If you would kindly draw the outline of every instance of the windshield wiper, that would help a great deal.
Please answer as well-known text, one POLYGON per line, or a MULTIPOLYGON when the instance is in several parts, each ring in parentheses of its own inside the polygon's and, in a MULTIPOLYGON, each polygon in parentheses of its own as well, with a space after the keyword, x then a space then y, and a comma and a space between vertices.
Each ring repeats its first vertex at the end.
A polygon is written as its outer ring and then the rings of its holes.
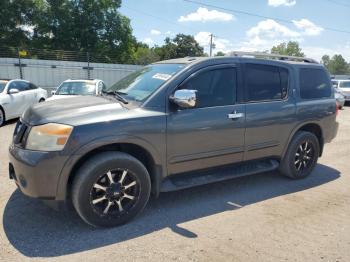
POLYGON ((113 95, 116 99, 124 104, 128 104, 129 102, 121 95, 126 95, 128 94, 123 92, 117 91, 102 91, 102 93, 109 95, 113 95))

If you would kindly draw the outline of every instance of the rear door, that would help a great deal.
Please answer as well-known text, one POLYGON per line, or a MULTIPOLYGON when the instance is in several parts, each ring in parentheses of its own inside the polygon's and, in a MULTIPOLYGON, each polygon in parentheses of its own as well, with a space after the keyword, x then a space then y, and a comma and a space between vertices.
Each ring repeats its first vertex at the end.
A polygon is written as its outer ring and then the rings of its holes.
POLYGON ((13 81, 9 84, 8 89, 8 94, 9 101, 5 106, 5 110, 8 117, 9 118, 17 117, 21 115, 23 111, 23 105, 25 105, 25 97, 23 93, 23 87, 21 84, 22 81, 13 81), (9 94, 9 93, 10 89, 18 89, 19 93, 9 94))
POLYGON ((174 106, 170 108, 167 119, 167 151, 168 173, 172 174, 238 162, 242 161, 244 148, 245 108, 244 104, 237 104, 237 92, 239 83, 238 78, 238 68, 234 65, 222 65, 218 66, 210 66, 191 75, 178 89, 188 89, 197 90, 197 104, 195 108, 187 109, 180 109, 174 106))
POLYGON ((248 63, 244 64, 244 80, 245 90, 246 112, 245 154, 243 159, 248 160, 274 156, 279 157, 288 139, 296 119, 296 105, 294 95, 291 87, 295 84, 293 78, 289 76, 294 73, 286 67, 280 66, 262 64, 258 63, 248 63))
POLYGON ((28 89, 28 93, 31 93, 32 95, 32 101, 31 103, 33 104, 38 103, 41 97, 41 93, 40 95, 41 90, 35 85, 33 83, 29 83, 28 89))

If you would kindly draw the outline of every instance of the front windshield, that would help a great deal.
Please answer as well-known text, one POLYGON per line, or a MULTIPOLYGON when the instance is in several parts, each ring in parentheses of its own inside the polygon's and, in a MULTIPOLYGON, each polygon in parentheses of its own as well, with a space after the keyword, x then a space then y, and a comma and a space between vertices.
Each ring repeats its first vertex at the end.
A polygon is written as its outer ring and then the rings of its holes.
POLYGON ((341 81, 339 86, 342 88, 350 88, 350 81, 341 81))
POLYGON ((91 82, 78 82, 74 81, 76 82, 65 82, 60 85, 57 90, 55 94, 56 95, 95 95, 95 87, 96 89, 95 83, 91 82))
POLYGON ((141 69, 130 74, 117 82, 105 91, 110 92, 116 91, 120 94, 126 99, 129 99, 137 101, 144 101, 165 82, 169 79, 185 66, 184 64, 155 64, 153 65, 146 66, 141 69))
POLYGON ((0 93, 2 93, 7 83, 7 81, 0 81, 0 93))

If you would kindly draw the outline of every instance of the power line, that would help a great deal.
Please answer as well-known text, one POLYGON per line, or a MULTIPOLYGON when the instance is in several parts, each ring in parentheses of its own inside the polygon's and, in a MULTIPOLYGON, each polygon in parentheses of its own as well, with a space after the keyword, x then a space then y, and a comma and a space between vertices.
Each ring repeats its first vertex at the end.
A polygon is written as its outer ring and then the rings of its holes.
POLYGON ((128 7, 124 6, 125 9, 128 9, 134 12, 139 13, 143 15, 151 17, 167 23, 172 24, 178 27, 182 27, 190 30, 197 31, 198 31, 197 29, 183 25, 178 24, 173 21, 160 17, 154 15, 143 11, 138 10, 128 7))
POLYGON ((350 8, 350 4, 348 4, 334 0, 326 0, 329 2, 333 3, 337 5, 348 7, 350 8))
MULTIPOLYGON (((232 13, 237 14, 241 14, 249 16, 257 17, 267 19, 273 19, 273 20, 281 22, 290 24, 294 24, 295 23, 291 20, 289 20, 281 18, 274 17, 262 15, 250 12, 235 9, 231 9, 218 6, 210 4, 203 3, 198 1, 190 0, 184 0, 182 1, 193 3, 199 5, 205 6, 222 10, 232 13)), ((327 27, 323 27, 324 30, 331 31, 335 32, 342 33, 350 34, 350 31, 347 31, 333 28, 327 27)))

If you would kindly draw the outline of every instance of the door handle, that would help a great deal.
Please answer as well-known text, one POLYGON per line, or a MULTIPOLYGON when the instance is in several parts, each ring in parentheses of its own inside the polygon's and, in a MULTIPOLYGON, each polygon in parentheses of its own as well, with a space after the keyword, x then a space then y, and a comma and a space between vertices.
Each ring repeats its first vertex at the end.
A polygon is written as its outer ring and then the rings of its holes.
POLYGON ((232 113, 228 114, 228 118, 231 119, 236 119, 244 117, 244 113, 238 113, 235 111, 232 113))

